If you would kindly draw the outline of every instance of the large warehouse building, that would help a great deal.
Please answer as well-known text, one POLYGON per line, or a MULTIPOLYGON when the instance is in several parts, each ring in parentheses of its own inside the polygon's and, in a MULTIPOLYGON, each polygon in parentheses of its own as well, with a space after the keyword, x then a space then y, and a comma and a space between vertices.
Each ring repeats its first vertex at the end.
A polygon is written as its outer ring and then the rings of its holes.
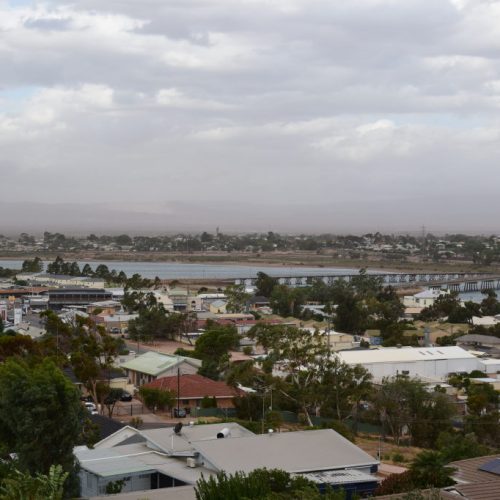
POLYGON ((414 377, 429 379, 445 380, 450 373, 463 372, 470 372, 477 369, 484 371, 484 368, 477 357, 462 348, 454 346, 432 347, 418 348, 410 347, 341 351, 336 354, 344 362, 350 365, 360 364, 372 374, 375 380, 379 380, 383 378, 402 374, 414 377))

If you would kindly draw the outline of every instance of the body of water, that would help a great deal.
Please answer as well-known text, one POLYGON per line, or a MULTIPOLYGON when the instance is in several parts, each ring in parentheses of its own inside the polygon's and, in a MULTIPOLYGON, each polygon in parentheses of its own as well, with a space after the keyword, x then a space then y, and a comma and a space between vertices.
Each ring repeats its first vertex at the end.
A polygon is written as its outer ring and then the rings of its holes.
MULTIPOLYGON (((262 271, 273 277, 296 276, 310 276, 356 274, 360 269, 349 268, 292 266, 267 266, 224 264, 192 263, 164 262, 138 262, 116 261, 78 261, 80 268, 88 263, 94 270, 100 264, 106 264, 110 270, 114 269, 125 272, 129 277, 136 273, 146 278, 153 278, 157 276, 163 279, 228 279, 256 277, 258 272, 262 271)), ((23 260, 0 260, 0 266, 7 268, 20 269, 22 265, 23 260)), ((46 268, 49 261, 43 261, 46 268)))

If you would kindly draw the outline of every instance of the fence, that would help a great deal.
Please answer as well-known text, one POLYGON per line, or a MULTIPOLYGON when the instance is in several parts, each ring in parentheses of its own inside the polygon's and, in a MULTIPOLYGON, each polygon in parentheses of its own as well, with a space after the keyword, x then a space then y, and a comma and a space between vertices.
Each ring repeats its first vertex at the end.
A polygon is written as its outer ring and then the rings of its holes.
POLYGON ((196 417, 209 417, 226 418, 224 419, 231 418, 236 418, 236 408, 191 408, 191 416, 196 417))
POLYGON ((123 405, 119 405, 115 406, 114 413, 115 416, 131 416, 142 415, 146 413, 151 413, 149 409, 146 408, 143 404, 139 403, 140 404, 123 405))

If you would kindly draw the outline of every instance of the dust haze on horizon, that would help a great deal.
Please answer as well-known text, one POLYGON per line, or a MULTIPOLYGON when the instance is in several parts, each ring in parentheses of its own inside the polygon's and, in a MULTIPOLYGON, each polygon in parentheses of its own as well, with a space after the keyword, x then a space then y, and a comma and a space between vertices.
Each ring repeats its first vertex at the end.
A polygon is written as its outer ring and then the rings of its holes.
POLYGON ((146 2, 82 0, 75 2, 58 1, 0 0, 0 233, 58 231, 70 233, 103 232, 153 233, 220 229, 229 232, 276 230, 297 233, 418 232, 423 224, 431 232, 500 233, 500 167, 500 2, 485 0, 273 0, 150 0, 146 2))

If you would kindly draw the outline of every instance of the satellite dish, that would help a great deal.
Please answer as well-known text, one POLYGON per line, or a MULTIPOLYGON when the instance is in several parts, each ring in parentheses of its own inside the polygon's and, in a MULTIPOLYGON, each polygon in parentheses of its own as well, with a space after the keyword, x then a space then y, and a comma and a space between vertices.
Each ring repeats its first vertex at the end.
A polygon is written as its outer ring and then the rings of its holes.
POLYGON ((180 434, 181 430, 183 426, 182 422, 178 422, 174 427, 174 430, 175 434, 180 434))

